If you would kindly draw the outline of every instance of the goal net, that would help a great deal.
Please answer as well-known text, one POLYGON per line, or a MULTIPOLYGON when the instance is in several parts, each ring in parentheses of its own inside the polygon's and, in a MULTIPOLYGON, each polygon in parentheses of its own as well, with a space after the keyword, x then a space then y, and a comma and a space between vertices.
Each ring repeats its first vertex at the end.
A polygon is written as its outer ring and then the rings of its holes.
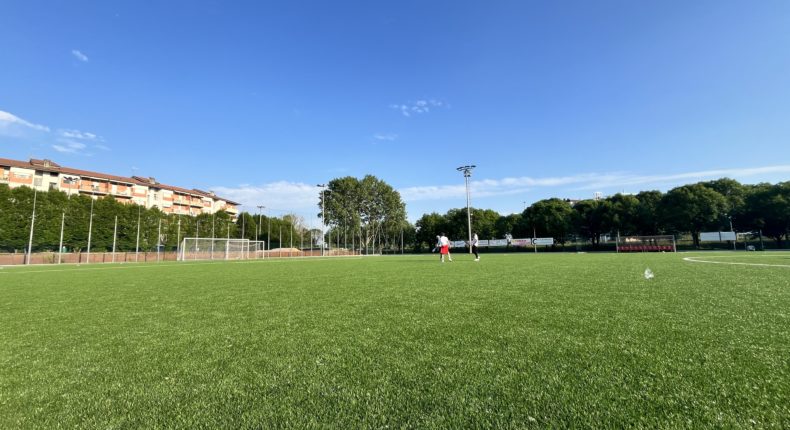
POLYGON ((618 236, 616 243, 617 252, 676 252, 676 243, 673 235, 657 235, 655 236, 618 236))
POLYGON ((184 238, 179 246, 178 253, 178 260, 182 261, 199 260, 229 260, 252 259, 264 259, 265 241, 252 241, 248 239, 194 238, 184 238))

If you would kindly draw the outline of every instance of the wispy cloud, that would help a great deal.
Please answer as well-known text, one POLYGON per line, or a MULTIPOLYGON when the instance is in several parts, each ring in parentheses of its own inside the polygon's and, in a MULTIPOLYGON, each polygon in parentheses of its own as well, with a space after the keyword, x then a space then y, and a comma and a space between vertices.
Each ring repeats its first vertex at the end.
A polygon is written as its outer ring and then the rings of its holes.
POLYGON ((89 62, 89 58, 85 54, 80 51, 74 48, 71 52, 74 57, 80 61, 85 62, 89 62))
POLYGON ((436 108, 448 107, 447 103, 434 99, 423 99, 403 104, 391 104, 389 108, 399 111, 403 115, 410 118, 412 115, 425 114, 431 111, 431 109, 436 108))
POLYGON ((58 129, 57 132, 56 144, 52 144, 52 148, 61 153, 70 153, 77 154, 92 155, 91 150, 96 149, 107 151, 111 150, 108 146, 104 144, 104 139, 94 133, 71 129, 58 129))
POLYGON ((319 200, 319 190, 316 186, 298 182, 279 181, 256 186, 245 184, 234 187, 217 186, 212 188, 217 194, 242 204, 244 211, 257 212, 257 205, 265 205, 270 213, 286 212, 290 211, 315 213, 319 200))
POLYGON ((59 152, 64 153, 78 153, 83 151, 88 146, 83 143, 76 141, 68 139, 58 139, 59 144, 53 144, 52 148, 59 152))
POLYGON ((49 126, 32 123, 6 111, 0 111, 0 137, 10 137, 16 139, 23 139, 34 140, 46 145, 61 153, 91 155, 90 151, 94 149, 106 151, 111 149, 105 143, 102 137, 94 133, 71 129, 58 129, 53 132, 49 126))
POLYGON ((5 111, 0 111, 0 135, 4 135, 17 137, 26 130, 32 130, 42 132, 48 132, 50 131, 49 127, 42 125, 32 123, 5 111))
POLYGON ((67 138, 71 138, 85 140, 102 140, 95 134, 87 132, 84 132, 77 130, 60 129, 58 132, 62 137, 67 138))
POLYGON ((378 133, 373 136, 374 140, 381 141, 395 141, 398 137, 398 135, 393 133, 378 133))
MULTIPOLYGON (((625 172, 603 173, 587 173, 567 176, 539 178, 527 177, 514 177, 494 179, 471 180, 470 185, 471 192, 478 197, 483 197, 524 193, 539 188, 558 188, 567 192, 587 190, 606 191, 637 191, 647 189, 660 189, 692 182, 728 177, 736 179, 746 179, 763 175, 782 173, 790 173, 790 165, 776 165, 772 166, 708 170, 665 175, 638 175, 625 172)), ((457 185, 419 186, 400 189, 400 192, 405 201, 436 200, 465 197, 465 185, 457 185)))

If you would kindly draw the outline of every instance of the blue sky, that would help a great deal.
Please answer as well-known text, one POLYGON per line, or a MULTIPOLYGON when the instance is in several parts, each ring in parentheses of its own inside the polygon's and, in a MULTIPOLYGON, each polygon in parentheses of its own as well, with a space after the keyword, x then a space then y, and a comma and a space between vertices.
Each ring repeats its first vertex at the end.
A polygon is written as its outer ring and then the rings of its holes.
POLYGON ((508 213, 521 211, 525 204, 547 197, 590 198, 596 190, 607 194, 657 189, 728 175, 745 183, 790 180, 790 2, 784 1, 604 1, 382 2, 232 1, 102 1, 5 1, 0 16, 0 158, 49 158, 68 166, 116 174, 153 176, 163 183, 213 190, 252 207, 262 203, 275 212, 316 213, 316 185, 340 176, 374 174, 402 192, 411 221, 424 213, 465 206, 463 179, 456 166, 477 164, 472 180, 472 205, 508 213))

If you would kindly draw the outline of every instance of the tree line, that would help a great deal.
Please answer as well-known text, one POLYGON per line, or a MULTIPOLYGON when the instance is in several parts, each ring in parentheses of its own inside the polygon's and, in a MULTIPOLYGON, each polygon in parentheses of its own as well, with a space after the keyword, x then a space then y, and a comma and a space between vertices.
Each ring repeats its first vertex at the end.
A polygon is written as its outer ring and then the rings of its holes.
MULTIPOLYGON (((618 194, 602 199, 591 199, 572 202, 557 198, 544 199, 534 203, 519 214, 501 215, 494 211, 485 209, 472 209, 472 228, 481 238, 503 238, 509 234, 517 238, 552 237, 560 244, 579 239, 588 242, 594 249, 598 247, 602 236, 633 235, 689 234, 695 247, 699 247, 700 231, 759 231, 764 235, 773 239, 780 249, 790 233, 790 182, 770 184, 745 185, 731 179, 723 178, 717 180, 695 183, 674 188, 665 193, 658 191, 644 191, 634 195, 618 194)), ((466 208, 452 209, 443 215, 437 213, 425 214, 415 223, 417 248, 431 248, 435 240, 435 235, 442 231, 459 240, 468 238, 466 208)))
POLYGON ((35 216, 32 246, 33 252, 57 250, 63 233, 62 243, 67 252, 86 251, 90 234, 91 252, 112 251, 114 237, 117 251, 133 251, 139 248, 140 252, 160 250, 175 251, 179 242, 186 237, 243 238, 266 241, 270 248, 285 247, 302 243, 312 244, 319 231, 306 228, 300 218, 294 215, 286 215, 278 218, 243 213, 235 219, 225 211, 195 216, 168 214, 157 208, 147 208, 137 205, 120 203, 110 196, 93 199, 86 195, 69 195, 60 191, 36 192, 28 187, 9 188, 7 184, 0 184, 0 252, 21 252, 27 250, 35 199, 35 216))
MULTIPOLYGON (((489 209, 472 209, 472 227, 481 239, 512 237, 553 237, 557 243, 582 240, 597 248, 603 235, 629 235, 690 234, 695 246, 699 246, 699 233, 703 231, 730 231, 730 223, 735 231, 759 231, 782 247, 790 232, 790 183, 745 185, 731 179, 724 178, 676 187, 665 193, 658 191, 644 191, 634 195, 617 194, 606 198, 574 201, 553 198, 537 201, 520 213, 503 215, 489 209)), ((321 230, 308 228, 301 217, 291 214, 275 217, 243 212, 235 219, 225 211, 195 216, 167 214, 158 209, 120 203, 111 197, 95 199, 85 195, 69 195, 59 191, 39 192, 27 187, 10 188, 0 183, 0 251, 9 252, 27 250, 34 199, 36 209, 33 240, 33 251, 57 251, 62 226, 64 247, 69 251, 86 251, 90 231, 92 252, 111 251, 115 236, 117 251, 139 251, 176 250, 179 241, 185 237, 245 238, 265 241, 269 248, 311 246, 322 243, 321 230)), ((384 181, 369 174, 362 178, 346 177, 331 180, 319 196, 318 215, 328 225, 327 240, 330 244, 363 250, 401 249, 405 247, 418 251, 432 248, 437 234, 443 232, 461 241, 467 237, 467 208, 451 209, 446 214, 426 213, 413 225, 406 220, 406 208, 399 193, 384 181)))

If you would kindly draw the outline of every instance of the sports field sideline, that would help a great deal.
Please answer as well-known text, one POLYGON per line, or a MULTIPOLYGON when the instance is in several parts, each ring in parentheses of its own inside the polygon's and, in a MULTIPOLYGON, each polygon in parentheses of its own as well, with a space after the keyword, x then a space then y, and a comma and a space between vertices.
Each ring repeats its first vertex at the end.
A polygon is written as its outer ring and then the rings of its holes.
POLYGON ((500 427, 789 427, 790 414, 790 253, 668 253, 664 254, 484 254, 480 263, 463 254, 455 254, 453 263, 440 264, 436 255, 135 265, 5 267, 0 274, 0 428, 231 428, 314 427, 361 428, 402 427, 439 428, 500 427), (652 280, 644 277, 647 267, 656 275, 652 280))

